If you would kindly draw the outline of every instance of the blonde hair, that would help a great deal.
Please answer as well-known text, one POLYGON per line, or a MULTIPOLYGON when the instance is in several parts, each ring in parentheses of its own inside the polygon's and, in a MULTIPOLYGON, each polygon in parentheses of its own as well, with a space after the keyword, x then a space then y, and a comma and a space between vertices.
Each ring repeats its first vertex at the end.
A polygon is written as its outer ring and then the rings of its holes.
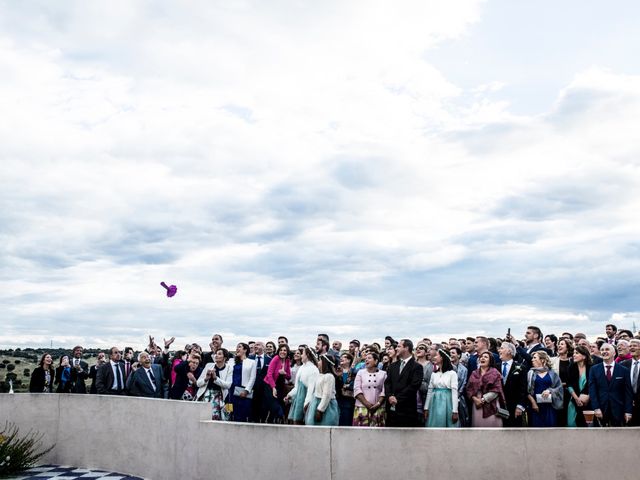
POLYGON ((547 353, 544 351, 540 350, 533 353, 532 357, 536 354, 545 367, 550 369, 552 368, 552 364, 551 359, 547 353))

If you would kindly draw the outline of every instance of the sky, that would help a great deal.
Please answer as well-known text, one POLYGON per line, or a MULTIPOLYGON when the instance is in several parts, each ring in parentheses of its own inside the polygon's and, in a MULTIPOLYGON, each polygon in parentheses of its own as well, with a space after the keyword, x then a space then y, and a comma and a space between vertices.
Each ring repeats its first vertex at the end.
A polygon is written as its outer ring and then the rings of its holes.
POLYGON ((104 1, 0 1, 0 347, 144 346, 149 335, 207 345, 213 333, 222 333, 227 347, 246 340, 272 340, 284 333, 293 345, 312 342, 320 331, 344 342, 356 337, 365 343, 385 337, 446 339, 451 336, 523 334, 527 325, 539 325, 544 333, 583 332, 596 337, 610 321, 625 329, 640 324, 640 142, 640 32, 637 27, 640 3, 633 1, 422 0, 389 2, 372 0, 104 1), (178 285, 178 295, 168 299, 159 282, 178 285))

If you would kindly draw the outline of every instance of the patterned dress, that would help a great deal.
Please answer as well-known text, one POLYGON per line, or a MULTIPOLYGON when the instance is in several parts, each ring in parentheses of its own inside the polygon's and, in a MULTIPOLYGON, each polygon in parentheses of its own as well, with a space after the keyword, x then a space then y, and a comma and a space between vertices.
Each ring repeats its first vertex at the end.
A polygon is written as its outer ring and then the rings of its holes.
POLYGON ((385 410, 383 405, 374 411, 367 409, 361 401, 357 397, 361 393, 369 403, 374 404, 378 402, 379 398, 385 396, 384 385, 387 375, 385 371, 377 369, 373 372, 370 372, 366 369, 360 369, 357 374, 354 383, 354 395, 356 398, 352 425, 360 427, 381 427, 385 426, 385 410))

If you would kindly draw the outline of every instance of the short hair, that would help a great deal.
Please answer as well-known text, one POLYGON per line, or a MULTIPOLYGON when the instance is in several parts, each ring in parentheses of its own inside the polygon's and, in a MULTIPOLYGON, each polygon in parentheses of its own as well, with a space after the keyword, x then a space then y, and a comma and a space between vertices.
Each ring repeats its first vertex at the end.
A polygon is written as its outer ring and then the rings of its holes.
POLYGON ((456 351, 459 357, 460 356, 462 355, 462 351, 460 347, 456 346, 454 346, 449 349, 450 353, 452 351, 456 351))
POLYGON ((633 334, 630 330, 624 329, 620 329, 618 332, 619 335, 625 333, 630 337, 628 338, 633 338, 633 334))
POLYGON ((611 328, 615 333, 617 330, 617 329, 616 325, 612 324, 607 324, 605 328, 610 327, 611 327, 611 328))
POLYGON ((82 346, 76 345, 78 346, 76 346, 71 350, 74 352, 79 349, 82 350, 84 350, 82 346))
POLYGON ((134 352, 134 349, 132 347, 128 346, 129 347, 125 347, 124 352, 125 354, 129 352, 134 352))
POLYGON ((114 350, 119 350, 118 347, 114 346, 110 348, 109 353, 111 357, 112 354, 113 356, 114 350))
POLYGON ((574 335, 573 335, 569 332, 563 332, 562 335, 563 336, 567 337, 572 340, 574 339, 574 335))
POLYGON ((213 334, 212 337, 213 340, 213 337, 218 336, 220 338, 220 342, 223 343, 223 338, 221 334, 215 333, 217 334, 213 334))
POLYGON ((486 344, 487 348, 490 346, 488 337, 482 336, 478 336, 473 340, 479 340, 486 344))
POLYGON ((342 358, 343 356, 348 358, 351 363, 353 361, 353 357, 350 353, 346 352, 347 353, 342 353, 341 356, 342 358))
MULTIPOLYGON (((478 361, 483 355, 488 355, 489 359, 489 367, 494 367, 495 369, 495 359, 493 353, 489 351, 485 351, 478 357, 478 361)), ((478 363, 479 365, 479 360, 478 363)))
POLYGON ((630 344, 629 340, 623 339, 619 339, 617 343, 618 346, 622 345, 626 345, 628 347, 630 344))
POLYGON ((137 358, 139 363, 140 362, 141 362, 143 357, 146 356, 146 357, 150 357, 149 353, 145 351, 143 351, 139 353, 137 358))
POLYGON ((516 353, 516 346, 509 342, 504 342, 501 344, 501 348, 505 348, 510 351, 509 352, 512 358, 515 357, 516 353))
POLYGON ((284 339, 286 344, 290 343, 289 342, 287 337, 282 335, 277 338, 278 342, 280 339, 284 339))
POLYGON ((316 336, 319 338, 322 338, 327 341, 327 343, 331 342, 329 336, 325 333, 320 333, 316 336))
POLYGON ((329 342, 324 338, 318 335, 317 342, 321 342, 322 346, 328 351, 330 347, 329 342))
POLYGON ((200 355, 197 353, 193 353, 189 355, 190 358, 198 360, 199 364, 200 363, 202 359, 200 355))
POLYGON ((377 352, 373 351, 370 351, 366 354, 372 356, 376 362, 379 362, 380 356, 377 352))
POLYGON ((543 339, 543 337, 542 332, 540 328, 536 326, 529 326, 526 328, 534 332, 535 335, 536 333, 539 339, 543 339))
MULTIPOLYGON (((379 343, 375 342, 374 342, 369 346, 371 347, 375 347, 379 352, 381 349, 381 345, 379 343)), ((396 344, 397 346, 397 341, 396 344)))
POLYGON ((287 358, 290 354, 291 352, 291 350, 288 344, 286 343, 277 345, 276 354, 279 354, 280 350, 284 348, 286 349, 287 353, 287 358))
POLYGON ((614 345, 604 342, 603 344, 599 346, 599 349, 605 348, 609 347, 609 348, 613 349, 614 355, 614 357, 618 356, 618 352, 616 347, 614 345))
POLYGON ((413 352, 413 342, 409 339, 402 339, 401 342, 403 342, 403 346, 407 348, 410 354, 411 353, 413 352))
POLYGON ((354 339, 349 342, 350 344, 354 344, 357 345, 358 349, 360 346, 360 341, 356 339, 354 339))
POLYGON ((229 358, 229 352, 226 348, 220 347, 215 353, 219 352, 217 351, 222 351, 224 358, 227 359, 229 358))
POLYGON ((573 336, 574 341, 578 341, 580 339, 587 339, 586 334, 579 332, 573 336))
POLYGON ((468 341, 474 342, 475 340, 475 338, 473 337, 467 337, 463 340, 468 341))

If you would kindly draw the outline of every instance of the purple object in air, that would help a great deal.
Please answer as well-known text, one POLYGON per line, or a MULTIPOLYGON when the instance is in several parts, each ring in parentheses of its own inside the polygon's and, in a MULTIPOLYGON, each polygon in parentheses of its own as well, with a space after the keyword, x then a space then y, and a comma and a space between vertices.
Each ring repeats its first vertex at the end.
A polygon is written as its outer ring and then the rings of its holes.
POLYGON ((174 285, 167 286, 167 285, 164 281, 160 283, 167 291, 167 297, 173 297, 177 292, 177 287, 174 285))

